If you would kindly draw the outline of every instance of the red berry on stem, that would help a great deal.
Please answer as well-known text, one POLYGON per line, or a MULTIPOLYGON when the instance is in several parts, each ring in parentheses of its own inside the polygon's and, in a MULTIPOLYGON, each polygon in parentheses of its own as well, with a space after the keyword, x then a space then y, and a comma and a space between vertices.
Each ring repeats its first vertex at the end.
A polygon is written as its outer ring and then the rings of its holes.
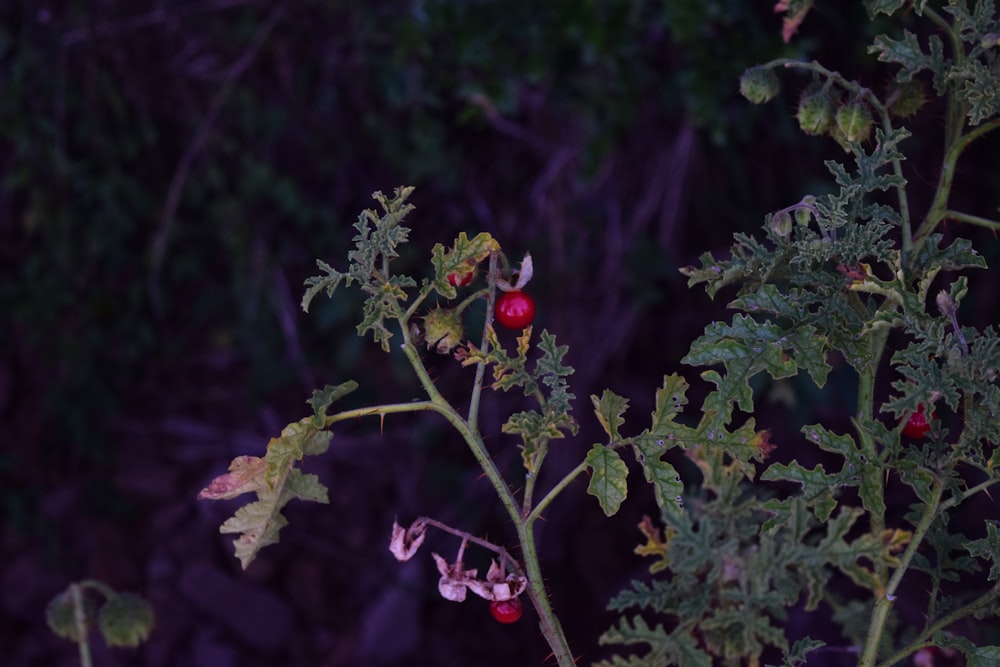
POLYGON ((522 616, 523 608, 519 598, 515 597, 510 599, 502 601, 495 600, 490 602, 490 611, 495 620, 501 623, 508 624, 516 622, 522 616))
POLYGON ((495 308, 496 319, 503 326, 510 329, 523 329, 533 322, 536 310, 534 300, 527 294, 519 290, 502 293, 497 300, 495 308))
POLYGON ((469 285, 473 279, 475 273, 471 271, 465 274, 451 273, 447 275, 447 279, 450 284, 456 287, 463 287, 469 285))
POLYGON ((930 430, 930 424, 925 413, 925 408, 923 403, 919 404, 916 412, 910 414, 903 428, 903 434, 911 438, 918 439, 925 437, 930 430))

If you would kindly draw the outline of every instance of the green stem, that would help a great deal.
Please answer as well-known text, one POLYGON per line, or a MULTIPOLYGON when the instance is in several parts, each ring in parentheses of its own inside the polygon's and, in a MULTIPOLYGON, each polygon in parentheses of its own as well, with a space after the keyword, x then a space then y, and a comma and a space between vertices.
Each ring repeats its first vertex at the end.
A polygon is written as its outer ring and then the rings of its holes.
MULTIPOLYGON (((930 235, 941 221, 948 217, 954 217, 955 213, 948 210, 947 203, 950 196, 958 160, 963 151, 975 140, 989 132, 1000 127, 1000 119, 983 124, 959 136, 949 143, 944 157, 935 196, 926 216, 915 236, 914 240, 918 247, 926 237, 930 235)), ((991 222, 984 219, 968 216, 964 221, 979 224, 976 220, 991 222)))
MULTIPOLYGON (((559 667, 574 667, 574 661, 563 630, 550 604, 539 564, 532 527, 533 523, 526 520, 522 509, 518 506, 515 496, 490 455, 473 423, 464 419, 438 391, 411 341, 408 330, 404 325, 401 332, 404 339, 403 349, 430 400, 417 409, 433 410, 444 416, 462 436, 493 486, 517 529, 528 583, 527 592, 539 616, 540 629, 551 649, 559 667)), ((406 411, 400 406, 411 406, 415 404, 396 404, 400 411, 406 411)))
POLYGON ((560 623, 549 601, 541 570, 534 538, 534 524, 535 518, 530 517, 520 522, 518 526, 528 584, 527 592, 539 616, 539 628, 546 640, 559 667, 572 667, 576 664, 560 623))
POLYGON ((337 422, 369 416, 408 412, 429 411, 441 412, 438 405, 431 401, 415 401, 406 403, 377 405, 349 410, 327 416, 325 420, 325 428, 337 422))
POLYGON ((547 493, 533 508, 527 518, 527 522, 533 522, 539 518, 547 506, 578 476, 586 470, 587 464, 583 461, 570 471, 554 486, 547 493))
POLYGON ((75 583, 70 586, 70 592, 73 602, 74 616, 81 667, 92 667, 92 660, 89 647, 87 622, 83 596, 83 586, 75 583))
POLYGON ((912 536, 884 590, 880 592, 874 606, 865 643, 858 667, 874 667, 878 656, 878 652, 887 619, 896 597, 896 593, 912 559, 921 544, 931 525, 938 515, 941 508, 941 497, 944 485, 936 478, 933 487, 933 498, 912 536))
POLYGON ((932 645, 933 636, 956 622, 977 612, 991 605, 1000 595, 1000 583, 968 604, 947 614, 924 630, 906 647, 900 650, 883 662, 879 663, 877 667, 890 667, 920 649, 932 645))

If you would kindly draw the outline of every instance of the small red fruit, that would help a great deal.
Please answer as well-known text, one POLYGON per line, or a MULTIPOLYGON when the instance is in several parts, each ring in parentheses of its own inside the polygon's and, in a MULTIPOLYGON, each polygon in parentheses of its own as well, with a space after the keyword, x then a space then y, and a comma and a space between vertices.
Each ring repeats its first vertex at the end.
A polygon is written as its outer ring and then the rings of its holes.
POLYGON ((911 438, 918 439, 925 437, 931 427, 926 415, 924 404, 918 404, 916 412, 910 414, 903 428, 903 434, 911 438))
POLYGON ((490 602, 490 611, 495 620, 504 624, 510 624, 516 622, 521 616, 523 612, 523 608, 519 598, 515 597, 510 599, 502 601, 495 600, 490 602))
POLYGON ((516 290, 502 293, 496 302, 495 311, 497 321, 506 328, 513 329, 523 329, 533 322, 536 310, 534 300, 524 292, 516 290))
POLYGON ((471 271, 463 274, 453 273, 447 274, 447 279, 450 284, 456 287, 463 287, 469 285, 472 281, 475 273, 471 271))

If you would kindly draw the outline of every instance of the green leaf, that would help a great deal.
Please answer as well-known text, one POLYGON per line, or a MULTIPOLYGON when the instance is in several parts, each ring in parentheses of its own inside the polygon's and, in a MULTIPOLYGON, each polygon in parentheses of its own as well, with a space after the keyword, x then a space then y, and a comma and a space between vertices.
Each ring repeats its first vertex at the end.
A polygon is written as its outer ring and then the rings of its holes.
POLYGON ((625 663, 632 665, 646 665, 652 666, 673 665, 677 667, 712 667, 711 657, 699 648, 695 639, 684 626, 678 627, 668 634, 661 624, 651 628, 641 616, 635 616, 630 621, 626 618, 620 619, 619 624, 606 631, 599 639, 600 645, 617 644, 627 645, 638 644, 646 644, 650 646, 650 653, 637 662, 625 663))
POLYGON ((878 13, 883 13, 890 15, 908 3, 908 0, 865 0, 865 5, 870 18, 874 19, 878 13))
POLYGON ((653 485, 654 496, 658 505, 663 513, 675 515, 683 513, 683 497, 684 485, 675 468, 669 463, 660 459, 666 450, 654 440, 647 438, 638 438, 635 443, 634 448, 637 460, 642 466, 646 481, 653 485))
POLYGON ((619 429, 624 423, 622 416, 628 408, 628 400, 606 389, 600 398, 594 395, 590 396, 596 415, 602 427, 609 436, 613 443, 621 440, 619 429))
POLYGON ((589 494, 595 496, 606 516, 612 516, 617 512, 627 495, 627 467, 617 452, 610 448, 598 443, 593 446, 586 456, 585 461, 592 474, 587 490, 589 494))
POLYGON ((328 409, 334 402, 357 389, 358 383, 354 381, 348 381, 339 385, 327 385, 321 390, 314 390, 312 396, 307 402, 313 409, 313 426, 320 428, 324 427, 328 409))
POLYGON ((706 327, 704 334, 692 343, 689 353, 682 359, 682 363, 690 365, 705 365, 724 364, 726 371, 725 377, 714 371, 706 371, 701 377, 717 385, 717 390, 711 401, 706 400, 705 409, 713 409, 719 414, 721 423, 725 424, 729 422, 734 404, 746 412, 753 412, 753 400, 750 379, 759 372, 765 371, 774 379, 793 376, 797 371, 797 363, 784 353, 787 340, 784 331, 767 321, 761 323, 746 315, 735 315, 732 324, 717 322, 706 327))
POLYGON ((796 667, 804 663, 808 660, 808 654, 815 649, 825 646, 825 642, 807 637, 805 637, 796 641, 791 648, 782 655, 784 659, 781 667, 796 667))
POLYGON ((669 426, 674 426, 673 421, 687 403, 686 393, 688 388, 686 380, 678 374, 672 374, 664 377, 662 387, 656 391, 654 412, 652 414, 652 424, 647 433, 654 436, 661 434, 668 435, 669 426))
POLYGON ((550 440, 565 437, 562 429, 576 426, 571 423, 567 423, 565 415, 558 415, 546 409, 541 412, 535 411, 524 411, 513 414, 501 428, 502 432, 522 436, 522 457, 526 471, 533 474, 537 471, 541 459, 545 454, 547 445, 550 440))
POLYGON ((321 260, 316 261, 318 267, 324 275, 309 277, 304 283, 308 288, 305 292, 301 301, 301 307, 304 312, 308 312, 310 304, 317 294, 325 290, 327 297, 331 297, 341 282, 347 280, 349 285, 350 278, 349 275, 338 271, 326 263, 321 260))
POLYGON ((970 542, 966 547, 970 555, 992 561, 988 578, 991 582, 1000 579, 1000 530, 998 530, 999 523, 995 521, 988 521, 986 525, 987 529, 987 537, 970 542))
POLYGON ((1000 663, 1000 646, 982 646, 980 647, 975 647, 973 651, 966 653, 967 662, 966 667, 994 667, 1000 663))
POLYGON ((279 532, 288 522, 280 512, 291 499, 328 503, 327 490, 316 476, 303 474, 295 465, 305 456, 320 454, 327 450, 332 434, 314 427, 314 416, 289 424, 282 432, 281 437, 270 439, 264 458, 244 456, 236 458, 230 467, 230 472, 218 477, 198 494, 201 499, 233 498, 244 493, 255 492, 258 500, 238 509, 235 515, 222 524, 219 532, 240 534, 234 542, 236 555, 245 570, 263 547, 277 542, 279 532))
POLYGON ((378 191, 371 196, 383 207, 382 216, 370 209, 363 211, 354 226, 358 233, 354 236, 355 248, 348 254, 349 266, 347 273, 338 271, 322 261, 316 261, 324 275, 310 277, 305 282, 307 289, 302 300, 302 308, 307 311, 312 299, 324 289, 329 297, 342 282, 347 285, 358 282, 367 296, 364 308, 364 318, 357 328, 360 336, 371 330, 374 339, 388 353, 391 334, 383 320, 401 318, 403 311, 399 304, 407 299, 406 289, 416 286, 416 282, 410 277, 391 275, 388 268, 389 262, 398 256, 397 247, 408 240, 409 229, 399 224, 414 207, 404 202, 413 191, 413 187, 397 187, 393 198, 388 198, 378 191))
POLYGON ((479 234, 470 240, 465 232, 460 232, 451 248, 447 248, 441 244, 436 244, 432 250, 432 263, 435 270, 434 289, 445 298, 452 299, 457 296, 457 290, 448 280, 449 274, 466 275, 471 271, 475 271, 476 266, 489 256, 491 252, 499 249, 499 245, 491 235, 485 232, 479 234))

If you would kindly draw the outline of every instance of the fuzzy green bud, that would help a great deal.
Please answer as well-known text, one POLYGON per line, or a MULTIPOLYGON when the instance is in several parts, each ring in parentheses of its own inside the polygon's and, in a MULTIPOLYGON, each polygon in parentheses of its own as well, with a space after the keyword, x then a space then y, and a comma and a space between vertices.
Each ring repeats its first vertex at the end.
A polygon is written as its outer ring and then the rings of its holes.
POLYGON ((464 333, 460 316, 455 310, 437 307, 429 311, 424 317, 424 338, 428 349, 433 349, 440 354, 447 354, 461 343, 464 333))
POLYGON ((834 121, 835 111, 833 98, 827 90, 821 88, 807 90, 800 99, 796 115, 800 127, 805 134, 813 136, 823 135, 830 131, 834 121))
POLYGON ((129 647, 136 647, 148 638, 154 623, 154 614, 151 606, 139 596, 131 593, 119 593, 110 597, 101 608, 98 619, 99 628, 108 646, 129 647))
POLYGON ((917 80, 911 80, 909 81, 900 83, 890 95, 891 104, 889 108, 890 112, 895 115, 901 117, 908 117, 913 115, 926 103, 927 99, 926 91, 923 83, 917 80))
POLYGON ((780 87, 780 83, 778 77, 771 69, 760 66, 755 66, 746 70, 740 79, 740 94, 753 104, 760 104, 768 102, 778 94, 780 87))
MULTIPOLYGON (((59 637, 75 642, 80 640, 76 616, 76 605, 70 588, 50 600, 46 609, 46 621, 51 631, 59 637)), ((94 606, 92 600, 83 596, 81 591, 80 600, 84 608, 80 611, 83 615, 85 630, 91 625, 94 614, 94 606)))
POLYGON ((872 113, 863 101, 855 99, 844 104, 836 111, 836 124, 844 139, 848 142, 860 142, 865 140, 869 137, 873 123, 872 113))

